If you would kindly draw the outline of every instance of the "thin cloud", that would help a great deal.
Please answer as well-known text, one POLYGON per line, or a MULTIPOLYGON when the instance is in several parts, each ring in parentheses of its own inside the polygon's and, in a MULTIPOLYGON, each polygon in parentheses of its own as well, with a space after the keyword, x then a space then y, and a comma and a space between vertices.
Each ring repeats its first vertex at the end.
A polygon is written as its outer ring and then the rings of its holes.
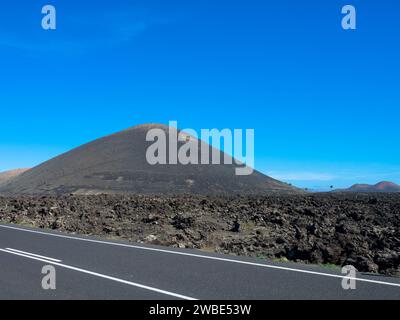
POLYGON ((57 18, 57 29, 53 31, 44 31, 39 28, 30 33, 24 33, 13 30, 6 31, 3 29, 0 33, 0 47, 17 49, 31 53, 51 53, 67 55, 72 54, 81 54, 87 52, 91 52, 95 50, 111 48, 130 44, 135 38, 141 35, 153 26, 167 23, 158 19, 150 19, 143 17, 133 17, 129 13, 115 12, 104 15, 95 15, 88 17, 70 16, 57 18))
POLYGON ((392 180, 396 178, 400 175, 400 172, 395 171, 383 173, 384 172, 371 173, 367 173, 345 172, 341 171, 334 174, 323 172, 298 171, 294 172, 270 171, 267 174, 272 177, 279 180, 286 181, 290 181, 297 182, 295 181, 309 182, 313 181, 318 182, 348 181, 352 181, 355 183, 372 180, 376 180, 377 182, 383 180, 392 180))
POLYGON ((267 174, 274 178, 280 180, 301 181, 331 181, 335 179, 337 179, 337 177, 333 175, 328 173, 306 172, 270 172, 267 174))

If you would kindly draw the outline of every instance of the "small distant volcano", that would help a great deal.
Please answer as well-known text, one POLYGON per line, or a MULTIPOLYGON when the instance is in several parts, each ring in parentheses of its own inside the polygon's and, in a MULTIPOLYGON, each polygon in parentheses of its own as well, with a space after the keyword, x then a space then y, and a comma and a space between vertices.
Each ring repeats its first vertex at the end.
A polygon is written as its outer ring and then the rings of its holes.
POLYGON ((0 173, 0 185, 4 184, 10 181, 14 178, 28 170, 30 169, 28 168, 23 168, 21 169, 17 169, 1 172, 0 173))
MULTIPOLYGON (((181 164, 169 165, 157 164, 152 166, 146 159, 146 151, 152 142, 146 142, 146 135, 149 129, 159 128, 168 136, 170 127, 156 124, 149 124, 134 127, 99 139, 81 146, 46 162, 19 175, 0 186, 0 193, 10 195, 19 195, 23 194, 32 195, 95 194, 135 193, 152 194, 180 194, 184 193, 197 194, 267 194, 273 192, 300 192, 299 190, 256 171, 246 176, 235 175, 236 164, 193 164, 185 165, 181 164)), ((225 154, 218 150, 222 160, 225 154)), ((207 144, 207 148, 213 149, 207 144)))
POLYGON ((400 192, 400 185, 398 185, 392 182, 383 181, 378 183, 374 185, 364 184, 356 184, 345 190, 345 191, 354 192, 400 192))

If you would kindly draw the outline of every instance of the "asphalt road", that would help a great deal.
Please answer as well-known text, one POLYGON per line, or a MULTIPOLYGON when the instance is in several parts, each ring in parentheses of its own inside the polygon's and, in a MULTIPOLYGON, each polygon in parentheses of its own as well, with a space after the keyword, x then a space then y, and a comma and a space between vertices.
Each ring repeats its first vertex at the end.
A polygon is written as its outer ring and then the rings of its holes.
POLYGON ((228 256, 187 249, 177 249, 105 240, 28 228, 15 225, 0 225, 0 299, 183 299, 218 300, 239 299, 400 299, 400 278, 361 274, 356 275, 356 290, 343 290, 342 285, 343 275, 339 271, 316 266, 290 263, 277 263, 266 260, 228 256), (56 290, 46 290, 42 289, 42 267, 49 264, 56 268, 56 290))

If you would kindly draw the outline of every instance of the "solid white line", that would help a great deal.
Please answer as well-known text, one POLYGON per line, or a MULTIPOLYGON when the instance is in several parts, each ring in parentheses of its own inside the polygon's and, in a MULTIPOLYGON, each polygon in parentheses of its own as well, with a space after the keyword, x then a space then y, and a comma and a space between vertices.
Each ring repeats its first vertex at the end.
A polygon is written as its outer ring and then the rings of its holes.
POLYGON ((60 260, 44 256, 35 254, 28 252, 23 251, 10 248, 6 248, 7 250, 16 252, 32 256, 45 259, 48 260, 50 260, 56 262, 62 262, 62 260, 60 260))
MULTIPOLYGON (((212 260, 234 263, 253 266, 267 268, 301 273, 314 275, 318 275, 328 277, 345 279, 349 279, 349 277, 345 276, 312 271, 293 268, 271 265, 237 260, 218 257, 202 255, 198 254, 181 252, 163 249, 145 247, 120 243, 109 242, 100 240, 89 239, 69 236, 65 235, 48 233, 40 231, 19 228, 10 226, 0 225, 0 227, 26 232, 40 234, 62 238, 95 243, 102 244, 131 248, 149 251, 159 252, 178 255, 193 257, 212 260)), ((395 283, 373 280, 361 278, 356 278, 357 281, 390 286, 400 287, 400 283, 395 283)))
POLYGON ((197 299, 190 297, 171 292, 148 286, 133 282, 114 277, 83 269, 60 263, 46 260, 46 259, 35 257, 28 255, 4 249, 0 249, 0 251, 19 256, 47 263, 58 266, 75 271, 87 274, 109 280, 128 285, 155 292, 163 294, 177 298, 187 300, 197 300, 197 299))

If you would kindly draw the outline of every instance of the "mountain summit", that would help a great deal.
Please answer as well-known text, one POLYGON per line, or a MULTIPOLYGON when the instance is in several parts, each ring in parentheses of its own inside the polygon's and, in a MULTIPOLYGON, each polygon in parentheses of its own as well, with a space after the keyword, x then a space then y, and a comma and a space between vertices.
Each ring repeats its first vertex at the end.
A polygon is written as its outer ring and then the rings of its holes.
MULTIPOLYGON (((284 183, 271 178, 255 170, 251 175, 243 176, 234 175, 237 165, 232 164, 206 165, 202 164, 150 165, 146 159, 146 150, 153 142, 146 142, 146 135, 149 129, 157 128, 163 130, 168 137, 169 127, 164 125, 151 124, 137 126, 96 140, 81 146, 46 162, 19 175, 7 183, 0 186, 0 193, 7 194, 46 195, 79 194, 126 193, 173 194, 191 193, 196 194, 265 194, 273 192, 299 192, 298 190, 284 183)), ((225 154, 218 150, 223 160, 225 154)), ((182 145, 183 141, 177 144, 182 145)))

